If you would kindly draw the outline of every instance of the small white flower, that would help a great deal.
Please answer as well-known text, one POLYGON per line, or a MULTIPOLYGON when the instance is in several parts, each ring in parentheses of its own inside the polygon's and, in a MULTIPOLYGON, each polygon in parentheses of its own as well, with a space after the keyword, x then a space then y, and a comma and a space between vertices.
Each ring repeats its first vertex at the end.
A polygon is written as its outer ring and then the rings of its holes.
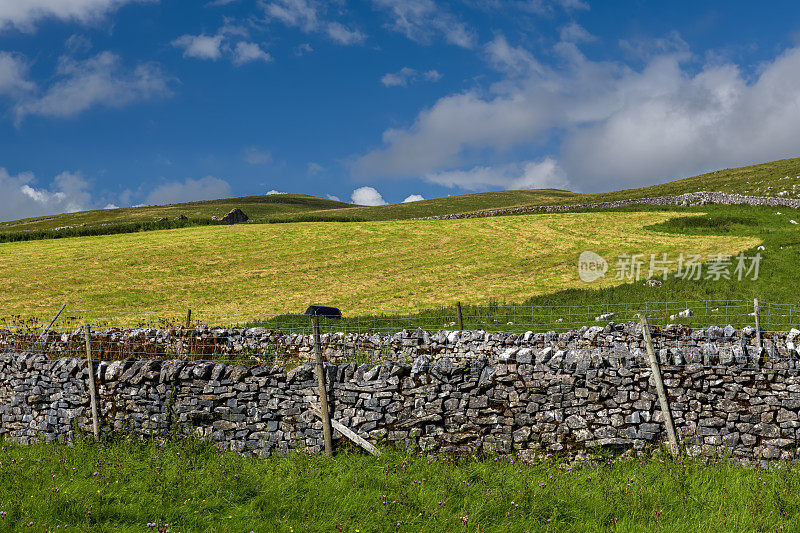
POLYGON ((795 225, 799 223, 794 220, 790 220, 790 223, 795 224, 795 225))

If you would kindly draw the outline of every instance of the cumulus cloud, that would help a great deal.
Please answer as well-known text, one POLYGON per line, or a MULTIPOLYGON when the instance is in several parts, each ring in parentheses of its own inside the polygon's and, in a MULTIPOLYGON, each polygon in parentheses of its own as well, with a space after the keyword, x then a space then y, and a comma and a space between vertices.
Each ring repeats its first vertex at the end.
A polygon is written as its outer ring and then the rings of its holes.
POLYGON ((216 60, 222 57, 221 44, 222 46, 223 35, 219 34, 211 36, 203 34, 197 35, 192 35, 186 34, 176 39, 172 42, 173 46, 183 49, 183 56, 192 58, 216 60))
POLYGON ((408 203, 420 201, 424 200, 426 199, 422 196, 418 194, 412 194, 405 198, 402 202, 403 203, 408 203))
POLYGON ((235 64, 240 65, 255 61, 271 62, 273 59, 270 54, 266 52, 256 43, 242 41, 237 44, 233 53, 234 55, 233 60, 235 64))
POLYGON ((437 70, 429 70, 424 72, 420 72, 412 68, 404 67, 399 71, 394 73, 386 73, 381 79, 381 83, 387 87, 395 87, 397 86, 406 87, 410 84, 419 80, 434 81, 438 81, 442 76, 437 70))
POLYGON ((544 188, 562 188, 567 186, 566 176, 555 160, 549 157, 539 161, 531 161, 495 166, 478 166, 465 170, 456 170, 427 174, 423 178, 430 182, 449 187, 457 187, 468 190, 480 190, 488 188, 519 189, 544 188))
POLYGON ((510 45, 504 35, 498 34, 495 38, 484 46, 485 51, 489 62, 492 67, 501 72, 512 75, 528 75, 534 73, 539 73, 543 71, 541 64, 534 58, 530 52, 520 47, 514 47, 510 45))
POLYGON ((358 205, 371 206, 375 206, 386 205, 387 203, 379 192, 375 188, 368 186, 364 186, 354 190, 351 196, 351 202, 358 205))
POLYGON ((111 12, 126 4, 151 0, 2 0, 0 4, 0 31, 13 27, 25 32, 32 32, 39 21, 46 19, 56 19, 64 21, 77 21, 83 23, 95 22, 101 19, 111 12))
MULTIPOLYGON (((367 36, 357 29, 351 29, 340 22, 327 20, 327 4, 318 0, 275 0, 263 4, 265 13, 269 19, 276 20, 290 27, 296 27, 305 33, 321 33, 327 36, 338 44, 347 45, 361 44, 367 36)), ((306 49, 298 48, 299 55, 310 50, 310 46, 306 49)))
POLYGON ((207 176, 196 180, 187 178, 184 182, 174 181, 165 183, 152 190, 148 195, 145 204, 159 205, 216 199, 230 197, 232 189, 227 181, 211 176, 207 176))
POLYGON ((94 57, 81 61, 65 56, 60 59, 56 73, 57 79, 42 95, 21 99, 15 107, 16 119, 18 123, 26 116, 31 115, 65 118, 75 116, 92 107, 97 106, 120 108, 133 103, 169 95, 169 81, 158 65, 150 63, 140 64, 132 69, 125 68, 118 56, 110 52, 102 52, 94 57))
POLYGON ((286 193, 273 189, 268 191, 264 194, 268 195, 271 195, 286 194, 286 193))
POLYGON ((0 96, 18 96, 32 91, 36 88, 32 82, 28 80, 28 67, 26 62, 22 56, 15 54, 0 51, 0 96))
POLYGON ((80 211, 92 208, 92 204, 89 184, 80 173, 64 172, 55 177, 50 188, 36 187, 33 173, 25 172, 13 176, 4 168, 0 167, 0 221, 7 221, 38 216, 80 211))
POLYGON ((389 13, 391 20, 389 28, 402 34, 413 41, 423 44, 430 44, 435 37, 442 36, 448 43, 465 48, 471 48, 475 47, 476 37, 474 31, 452 14, 444 10, 432 0, 372 0, 375 5, 389 13))
POLYGON ((672 46, 659 42, 638 68, 621 62, 590 61, 573 42, 561 41, 555 49, 565 60, 557 69, 542 66, 529 54, 497 37, 487 59, 507 76, 484 91, 480 88, 446 96, 420 112, 410 126, 385 130, 381 146, 355 159, 354 170, 362 176, 424 177, 438 183, 468 188, 499 186, 504 187, 555 186, 567 182, 582 190, 604 190, 648 184, 658 180, 697 174, 711 169, 797 156, 796 139, 800 137, 800 47, 792 48, 760 66, 754 74, 745 73, 735 64, 716 61, 697 68, 687 65, 688 56, 671 37, 672 46), (538 163, 539 172, 531 172, 526 165, 541 157, 544 145, 549 145, 550 157, 538 163), (509 160, 522 152, 533 156, 509 160), (474 166, 491 159, 493 166, 474 166))

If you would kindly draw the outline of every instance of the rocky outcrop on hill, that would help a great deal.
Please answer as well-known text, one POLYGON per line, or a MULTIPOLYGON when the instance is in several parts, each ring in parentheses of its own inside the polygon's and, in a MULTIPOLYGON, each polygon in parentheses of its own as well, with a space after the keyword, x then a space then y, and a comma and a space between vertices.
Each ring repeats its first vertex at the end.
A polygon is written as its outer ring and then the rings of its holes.
POLYGON ((233 224, 247 222, 249 218, 241 209, 235 208, 226 214, 221 220, 229 224, 233 224))

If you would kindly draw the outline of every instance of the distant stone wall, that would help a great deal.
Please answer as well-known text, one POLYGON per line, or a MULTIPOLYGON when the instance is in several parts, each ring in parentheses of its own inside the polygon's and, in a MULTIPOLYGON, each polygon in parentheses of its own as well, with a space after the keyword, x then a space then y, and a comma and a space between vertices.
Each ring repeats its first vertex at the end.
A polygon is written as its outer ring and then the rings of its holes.
POLYGON ((673 206, 677 205, 682 206, 716 204, 729 205, 744 204, 754 206, 763 206, 800 208, 800 199, 796 199, 777 197, 751 196, 718 192, 699 191, 672 196, 666 196, 639 198, 584 204, 544 206, 525 206, 478 211, 465 213, 416 218, 415 220, 436 220, 474 218, 516 214, 547 212, 562 212, 583 209, 609 209, 639 205, 673 206))
MULTIPOLYGON (((418 354, 413 362, 387 361, 377 365, 325 364, 333 417, 372 442, 427 451, 450 451, 480 448, 505 452, 525 450, 572 453, 604 447, 643 449, 663 438, 663 420, 644 353, 641 331, 635 324, 613 324, 561 333, 510 335, 464 332, 461 348, 418 354)), ((147 359, 97 363, 96 367, 103 426, 154 435, 174 429, 207 438, 226 447, 249 450, 262 455, 299 449, 319 451, 322 444, 321 423, 307 408, 319 404, 313 364, 305 364, 286 372, 277 367, 228 366, 211 362, 147 359)), ((775 334, 766 340, 763 354, 756 349, 750 331, 737 331, 730 327, 695 331, 678 327, 672 332, 656 332, 655 340, 676 428, 687 442, 748 459, 772 459, 794 456, 800 434, 800 367, 794 342, 800 331, 775 334)), ((76 427, 89 430, 90 414, 86 362, 75 358, 52 359, 35 354, 4 354, 0 356, 0 436, 17 441, 72 439, 76 427)))

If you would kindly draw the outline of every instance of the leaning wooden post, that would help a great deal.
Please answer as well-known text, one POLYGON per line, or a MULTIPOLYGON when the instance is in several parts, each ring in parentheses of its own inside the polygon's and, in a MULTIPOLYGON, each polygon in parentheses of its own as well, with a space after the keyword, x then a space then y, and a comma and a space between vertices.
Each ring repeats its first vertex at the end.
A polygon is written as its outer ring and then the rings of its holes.
POLYGON ((96 388, 91 349, 90 325, 86 323, 85 330, 85 339, 89 378, 89 388, 91 404, 93 432, 96 441, 99 439, 99 419, 96 388))
POLYGON ((754 311, 756 334, 756 338, 759 356, 760 359, 763 351, 761 333, 760 318, 759 303, 758 298, 754 298, 754 311))
POLYGON ((318 392, 320 399, 320 412, 323 425, 323 431, 325 451, 326 455, 333 456, 333 446, 331 422, 328 405, 328 398, 321 346, 321 342, 319 324, 319 318, 316 314, 312 316, 313 326, 314 342, 315 360, 317 372, 318 386, 318 392))
POLYGON ((668 400, 661 376, 659 364, 654 351, 648 323, 646 316, 642 314, 641 325, 648 355, 653 379, 659 399, 661 409, 663 416, 672 455, 677 457, 678 448, 678 444, 668 400))
POLYGON ((457 314, 459 330, 460 332, 463 331, 463 318, 461 302, 459 300, 456 305, 457 309, 457 314))

